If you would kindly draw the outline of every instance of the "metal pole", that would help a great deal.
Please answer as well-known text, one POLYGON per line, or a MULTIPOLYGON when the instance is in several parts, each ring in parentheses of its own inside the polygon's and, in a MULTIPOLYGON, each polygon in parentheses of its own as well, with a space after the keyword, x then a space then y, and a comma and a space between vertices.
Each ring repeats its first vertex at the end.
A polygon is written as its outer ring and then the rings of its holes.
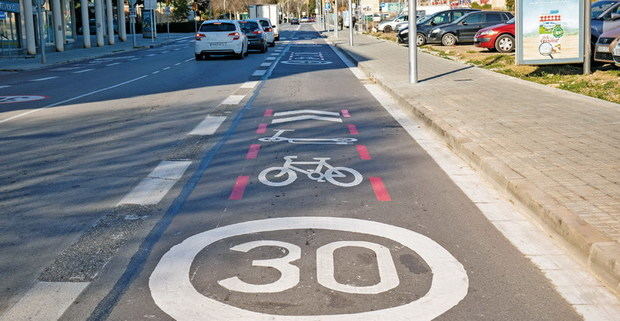
POLYGON ((41 64, 45 64, 46 62, 45 45, 45 38, 42 25, 43 23, 42 17, 43 13, 43 5, 41 4, 37 6, 37 20, 39 36, 39 45, 41 52, 41 64))
POLYGON ((335 0, 334 11, 334 18, 335 16, 334 23, 335 24, 334 31, 335 37, 337 40, 339 36, 338 31, 339 27, 338 18, 338 0, 335 0))
POLYGON ((409 15, 408 23, 409 37, 408 35, 409 63, 409 82, 413 84, 418 83, 417 57, 417 21, 416 16, 417 10, 416 6, 417 4, 417 0, 409 0, 408 7, 408 17, 409 15))
POLYGON ((354 46, 353 35, 353 15, 352 0, 349 0, 348 3, 348 8, 349 32, 349 44, 350 46, 354 46))
POLYGON ((592 57, 591 48, 592 50, 591 41, 591 4, 590 0, 584 0, 584 25, 583 29, 584 35, 584 53, 583 74, 586 75, 591 74, 591 55, 592 57))
POLYGON ((151 38, 152 42, 155 42, 155 33, 154 28, 156 27, 154 19, 154 9, 152 9, 150 10, 151 16, 151 38))

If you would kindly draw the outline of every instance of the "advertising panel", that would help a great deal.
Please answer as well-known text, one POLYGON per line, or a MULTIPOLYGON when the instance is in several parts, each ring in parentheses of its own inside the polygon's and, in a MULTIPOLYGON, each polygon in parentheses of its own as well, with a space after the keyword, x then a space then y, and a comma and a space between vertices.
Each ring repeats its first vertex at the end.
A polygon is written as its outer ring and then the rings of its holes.
POLYGON ((517 25, 517 63, 522 64, 548 64, 579 63, 583 62, 584 50, 584 8, 583 1, 577 0, 518 0, 517 25))

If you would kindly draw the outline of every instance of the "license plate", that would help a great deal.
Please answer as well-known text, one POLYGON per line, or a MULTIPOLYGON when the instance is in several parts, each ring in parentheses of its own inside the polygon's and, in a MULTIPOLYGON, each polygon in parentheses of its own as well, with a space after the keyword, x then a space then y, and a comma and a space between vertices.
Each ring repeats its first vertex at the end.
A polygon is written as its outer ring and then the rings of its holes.
POLYGON ((213 47, 220 47, 225 45, 227 43, 223 42, 214 42, 210 43, 210 46, 213 47))
POLYGON ((597 46, 597 52, 601 52, 608 53, 610 52, 610 50, 609 46, 597 46))
POLYGON ((620 56, 620 46, 616 46, 616 48, 614 50, 614 55, 619 56, 620 56))

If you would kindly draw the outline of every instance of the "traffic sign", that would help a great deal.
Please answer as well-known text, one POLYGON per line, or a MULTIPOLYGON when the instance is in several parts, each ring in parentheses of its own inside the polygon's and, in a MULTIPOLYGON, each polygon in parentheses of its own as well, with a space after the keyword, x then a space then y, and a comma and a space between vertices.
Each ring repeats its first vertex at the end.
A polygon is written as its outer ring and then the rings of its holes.
MULTIPOLYGON (((340 321, 351 320, 370 321, 399 320, 432 320, 458 304, 467 294, 469 281, 464 267, 448 251, 426 236, 404 228, 377 222, 349 218, 308 216, 296 217, 274 218, 238 223, 209 230, 187 238, 164 254, 149 278, 149 286, 153 300, 159 308, 177 321, 219 320, 287 321, 340 321), (240 293, 262 294, 279 293, 301 287, 300 280, 314 280, 321 286, 344 295, 378 295, 394 289, 401 283, 394 265, 394 260, 388 248, 377 243, 352 240, 339 240, 321 246, 313 253, 301 253, 309 248, 275 239, 278 232, 285 233, 292 230, 334 231, 365 235, 370 238, 390 240, 416 253, 430 269, 431 280, 428 291, 416 300, 412 295, 411 301, 395 306, 362 312, 319 315, 286 315, 252 311, 220 301, 196 289, 193 283, 192 265, 199 253, 209 253, 209 247, 226 238, 229 245, 237 236, 244 240, 248 234, 259 238, 261 233, 268 233, 269 239, 246 241, 228 248, 234 252, 248 252, 259 247, 270 247, 279 249, 284 254, 272 259, 254 260, 248 263, 248 268, 258 267, 268 267, 279 272, 276 280, 270 283, 259 282, 253 285, 235 276, 213 281, 229 291, 240 293), (379 279, 375 284, 367 285, 345 284, 334 276, 334 252, 343 247, 355 247, 374 252, 377 264, 379 279), (315 271, 308 271, 309 267, 298 263, 299 258, 312 254, 316 256, 315 271)), ((201 278, 208 280, 215 275, 210 267, 201 278)), ((225 264, 224 260, 211 263, 225 264)))
POLYGON ((152 10, 156 9, 157 3, 157 1, 155 0, 144 0, 144 9, 147 10, 152 10))

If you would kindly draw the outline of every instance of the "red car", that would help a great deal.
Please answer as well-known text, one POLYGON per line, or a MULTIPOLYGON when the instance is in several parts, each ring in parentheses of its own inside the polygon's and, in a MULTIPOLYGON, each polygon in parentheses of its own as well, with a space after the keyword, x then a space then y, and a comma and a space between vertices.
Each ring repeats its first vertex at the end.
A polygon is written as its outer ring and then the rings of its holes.
POLYGON ((487 48, 491 50, 496 50, 503 53, 515 51, 515 23, 514 18, 503 24, 496 25, 479 30, 474 37, 474 42, 475 46, 480 47, 487 48))

